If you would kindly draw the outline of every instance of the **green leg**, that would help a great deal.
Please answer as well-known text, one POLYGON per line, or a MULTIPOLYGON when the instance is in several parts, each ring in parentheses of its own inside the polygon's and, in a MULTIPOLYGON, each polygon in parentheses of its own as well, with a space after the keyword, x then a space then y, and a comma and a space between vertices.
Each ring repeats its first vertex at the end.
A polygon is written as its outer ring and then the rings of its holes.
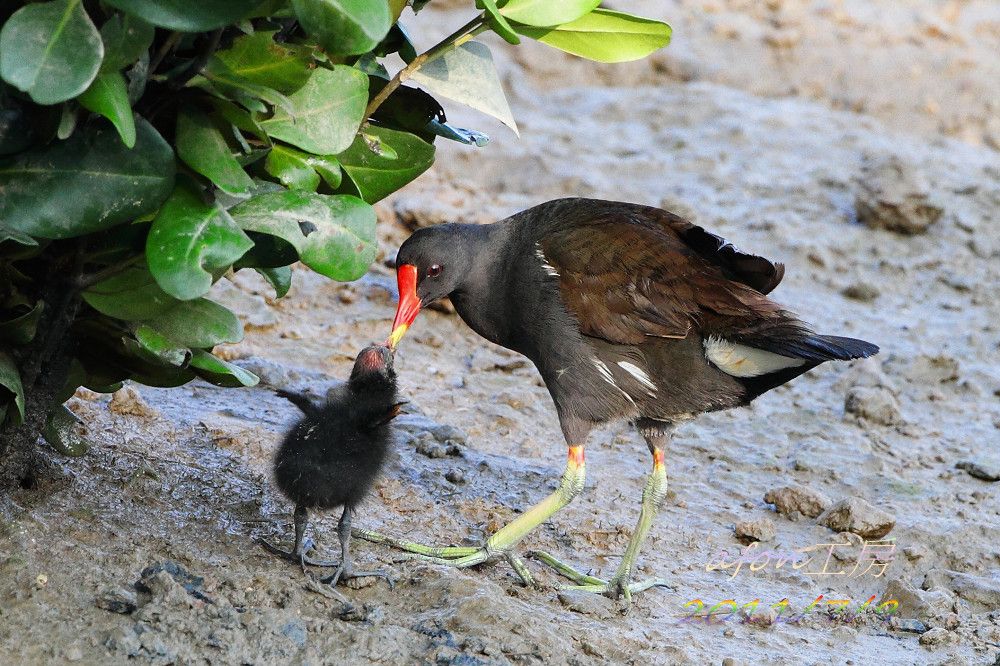
POLYGON ((413 558, 434 563, 461 568, 470 567, 503 557, 509 561, 526 585, 533 586, 534 582, 523 562, 511 550, 529 533, 566 505, 583 490, 585 479, 585 466, 583 446, 569 447, 568 461, 558 489, 547 497, 491 536, 483 547, 451 547, 435 548, 407 541, 395 539, 367 530, 354 530, 354 536, 378 543, 385 543, 411 553, 413 558))
POLYGON ((534 551, 532 556, 577 584, 563 588, 606 594, 615 598, 623 597, 627 603, 631 601, 631 596, 655 586, 668 586, 668 581, 655 579, 632 583, 632 576, 639 553, 666 494, 667 483, 664 448, 666 434, 661 432, 646 434, 654 462, 652 471, 648 477, 643 491, 641 512, 635 529, 618 568, 612 578, 607 581, 581 573, 547 553, 534 551))

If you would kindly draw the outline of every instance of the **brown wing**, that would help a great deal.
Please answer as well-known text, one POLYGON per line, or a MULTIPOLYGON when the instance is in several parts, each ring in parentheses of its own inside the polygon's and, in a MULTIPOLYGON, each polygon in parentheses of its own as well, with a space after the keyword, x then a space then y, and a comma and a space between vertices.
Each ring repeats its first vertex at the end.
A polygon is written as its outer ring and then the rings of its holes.
POLYGON ((560 292, 566 305, 577 318, 583 334, 622 344, 638 344, 652 337, 685 338, 691 330, 738 339, 777 336, 805 332, 804 325, 762 294, 780 283, 784 268, 761 257, 742 253, 723 239, 660 209, 623 204, 577 200, 572 207, 559 211, 560 221, 538 243, 546 261, 559 275, 560 292))

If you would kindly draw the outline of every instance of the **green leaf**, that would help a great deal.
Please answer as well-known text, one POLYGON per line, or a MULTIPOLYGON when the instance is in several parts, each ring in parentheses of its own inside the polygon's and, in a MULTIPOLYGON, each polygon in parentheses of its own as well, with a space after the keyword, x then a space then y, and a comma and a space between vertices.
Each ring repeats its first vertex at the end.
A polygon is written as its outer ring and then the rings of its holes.
POLYGON ((257 137, 264 141, 269 143, 270 141, 265 132, 260 126, 255 118, 251 113, 232 103, 227 100, 221 99, 213 98, 209 100, 215 111, 217 116, 229 123, 234 127, 257 137))
POLYGON ((138 342, 130 337, 120 339, 120 345, 117 351, 124 355, 118 359, 123 367, 127 368, 128 377, 133 381, 150 386, 166 388, 170 388, 182 385, 193 379, 197 375, 188 367, 181 368, 165 362, 162 357, 149 351, 138 342))
POLYGON ((199 298, 189 301, 185 301, 159 315, 144 322, 147 327, 153 329, 181 347, 208 348, 219 344, 240 342, 243 338, 243 328, 237 316, 220 304, 204 298, 199 298))
POLYGON ((35 239, 28 235, 18 231, 10 229, 1 224, 0 225, 0 243, 8 240, 21 245, 33 247, 38 246, 38 243, 35 239))
POLYGON ((167 293, 181 300, 194 299, 208 292, 214 280, 213 273, 225 270, 254 244, 240 229, 222 206, 215 202, 205 203, 199 195, 185 184, 181 184, 162 207, 153 222, 147 241, 146 252, 149 269, 159 286, 167 293))
POLYGON ((315 169, 330 188, 336 189, 341 185, 342 179, 342 175, 340 162, 335 156, 329 155, 312 155, 307 158, 307 163, 315 169))
POLYGON ((100 69, 101 73, 117 72, 135 63, 149 48, 155 35, 155 30, 153 26, 129 14, 119 14, 115 13, 101 28, 100 34, 104 47, 104 57, 100 69))
MULTIPOLYGON (((0 386, 5 388, 14 396, 14 402, 21 420, 23 420, 25 412, 25 397, 18 369, 14 361, 6 352, 0 351, 0 386)), ((0 403, 5 403, 8 399, 0 396, 0 403)))
POLYGON ((604 9, 597 9, 575 21, 550 28, 542 28, 516 24, 514 29, 523 35, 572 54, 599 62, 614 63, 640 59, 667 45, 671 37, 671 26, 662 22, 604 9))
POLYGON ((194 108, 189 107, 181 110, 177 117, 176 143, 178 156, 196 172, 204 176, 226 193, 234 196, 247 195, 255 188, 253 181, 247 174, 233 155, 222 133, 209 116, 194 108))
POLYGON ((280 44, 274 41, 275 31, 261 31, 235 39, 231 48, 215 53, 216 57, 228 66, 232 73, 249 82, 271 88, 285 94, 292 94, 307 82, 311 73, 312 51, 309 47, 285 43, 280 44))
POLYGON ((42 433, 43 437, 55 450, 64 455, 72 457, 80 457, 87 453, 92 443, 84 437, 76 429, 80 421, 69 409, 62 405, 58 405, 48 417, 47 421, 42 433))
POLYGON ((279 179, 287 188, 316 191, 320 177, 334 190, 340 186, 342 179, 339 161, 333 156, 312 155, 281 145, 275 145, 269 154, 265 166, 267 172, 279 179))
POLYGON ((0 31, 0 76, 10 84, 27 93, 39 104, 54 104, 73 98, 86 90, 98 73, 104 51, 99 32, 90 19, 79 0, 54 0, 50 2, 28 5, 15 12, 0 31))
POLYGON ((369 203, 373 203, 398 190, 428 169, 433 163, 435 151, 433 146, 406 132, 371 126, 355 140, 349 149, 338 156, 343 170, 351 181, 362 198, 369 203))
POLYGON ((359 55, 371 50, 386 36, 392 24, 389 5, 385 0, 291 0, 294 11, 303 28, 331 55, 359 55))
POLYGON ((322 68, 315 70, 305 85, 291 97, 294 108, 294 115, 280 109, 272 117, 259 123, 270 136, 287 142, 311 153, 322 155, 339 153, 350 145, 363 119, 368 99, 368 77, 358 70, 344 65, 337 65, 331 70, 322 68))
POLYGON ((77 109, 72 105, 66 104, 61 106, 61 119, 57 129, 56 135, 58 139, 63 140, 69 137, 75 131, 77 116, 77 109))
POLYGON ((293 102, 286 96, 275 89, 256 83, 236 74, 226 63, 216 56, 212 56, 199 76, 192 80, 190 85, 206 88, 209 92, 233 99, 250 110, 258 110, 250 107, 261 106, 261 112, 267 109, 256 100, 263 100, 290 113, 294 110, 293 102))
POLYGON ((510 0, 498 11, 504 16, 511 20, 530 26, 556 26, 574 21, 591 12, 600 4, 600 0, 510 0))
POLYGON ((317 173, 307 162, 307 155, 296 150, 275 144, 267 156, 265 164, 266 171, 277 179, 288 188, 315 192, 320 182, 320 177, 317 173))
POLYGON ((170 193, 174 184, 175 168, 173 150, 146 120, 138 119, 136 146, 130 150, 123 145, 115 130, 107 126, 88 126, 65 141, 22 153, 0 162, 0 217, 9 228, 40 238, 70 238, 109 228, 155 211, 170 193))
POLYGON ((259 267, 254 269, 274 287, 276 294, 276 298, 283 298, 288 292, 290 288, 292 279, 292 270, 290 266, 282 266, 284 267, 267 268, 259 267))
POLYGON ((249 3, 245 0, 105 0, 108 4, 136 16, 153 25, 183 32, 201 32, 223 27, 235 22, 252 13, 258 3, 249 3))
POLYGON ((84 108, 104 116, 115 126, 124 145, 130 149, 134 147, 136 140, 136 129, 132 110, 129 104, 127 88, 124 78, 120 72, 114 71, 99 75, 87 90, 79 96, 78 101, 84 108))
POLYGON ((127 321, 144 320, 154 317, 177 305, 178 301, 170 296, 160 288, 151 274, 145 267, 133 267, 110 277, 85 290, 82 294, 84 300, 97 311, 110 317, 127 321))
POLYGON ((489 49, 486 45, 475 41, 470 41, 436 59, 425 64, 411 76, 411 80, 435 94, 464 104, 498 119, 518 134, 517 127, 507 101, 489 49))
POLYGON ((348 281, 361 277, 374 259, 376 250, 375 233, 376 217, 373 209, 361 200, 349 195, 325 195, 293 190, 260 195, 238 205, 230 211, 241 228, 279 237, 296 249, 302 262, 314 270, 335 280, 348 281))
POLYGON ((188 348, 177 343, 148 325, 142 324, 134 332, 136 340, 141 347, 164 362, 177 367, 183 367, 190 361, 191 353, 188 348))
POLYGON ((195 349, 189 366, 202 378, 216 385, 229 387, 254 386, 259 382, 259 378, 252 373, 240 367, 226 362, 203 350, 195 349))
POLYGON ((520 40, 510 25, 498 9, 495 0, 476 0, 476 7, 485 10, 491 29, 503 38, 504 40, 513 45, 519 44, 520 40))
POLYGON ((398 20, 401 14, 407 5, 409 0, 389 0, 391 19, 393 23, 398 20))
POLYGON ((44 302, 40 300, 31 309, 9 320, 0 323, 0 340, 16 345, 22 345, 27 344, 33 340, 37 331, 37 325, 44 308, 44 302))

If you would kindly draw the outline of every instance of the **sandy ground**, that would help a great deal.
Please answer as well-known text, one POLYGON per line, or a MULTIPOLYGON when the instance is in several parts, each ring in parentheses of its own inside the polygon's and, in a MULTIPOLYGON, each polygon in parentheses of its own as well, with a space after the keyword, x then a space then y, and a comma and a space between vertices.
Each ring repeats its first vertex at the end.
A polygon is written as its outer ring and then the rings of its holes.
MULTIPOLYGON (((614 68, 578 63, 533 46, 497 55, 523 135, 519 141, 476 115, 456 113, 454 119, 488 129, 495 141, 482 150, 442 145, 434 170, 380 206, 382 258, 389 257, 414 226, 448 220, 490 221, 553 197, 576 195, 628 200, 671 208, 748 249, 786 263, 786 279, 773 295, 823 332, 864 337, 884 349, 873 362, 824 366, 742 409, 703 417, 678 429, 669 454, 670 493, 641 558, 640 575, 668 578, 672 586, 642 593, 629 610, 604 598, 558 592, 559 578, 529 560, 543 590, 525 590, 505 563, 461 571, 406 561, 382 546, 357 542, 358 565, 392 571, 395 589, 380 581, 333 596, 254 544, 254 537, 287 538, 290 509, 268 482, 269 456, 296 412, 264 388, 237 391, 196 384, 170 391, 138 387, 113 399, 82 393, 70 403, 96 444, 84 459, 57 459, 65 477, 5 500, 0 523, 0 663, 380 663, 807 663, 994 664, 1000 648, 1000 484, 972 476, 1000 476, 1000 227, 1000 157, 996 151, 997 17, 992 3, 768 3, 709 2, 616 4, 672 20, 678 39, 650 62, 614 68), (880 564, 869 570, 859 542, 802 514, 778 514, 764 494, 790 484, 817 492, 831 502, 858 497, 856 532, 893 524, 880 564), (816 609, 799 623, 781 621, 821 596, 859 604, 897 599, 901 606, 888 622, 870 613, 847 622, 816 609), (693 601, 759 603, 753 622, 689 620, 693 601), (849 543, 797 570, 760 552, 784 553, 832 543, 849 543), (738 572, 709 565, 736 561, 744 546, 734 531, 745 520, 764 538, 738 572), (863 226, 875 209, 877 219, 908 233, 863 226), (767 610, 787 597, 790 611, 777 618, 767 610), (917 75, 899 77, 899 62, 917 75), (924 108, 932 91, 938 110, 924 108)), ((563 444, 547 394, 531 364, 478 338, 452 314, 424 312, 396 356, 403 390, 413 407, 399 425, 398 456, 356 520, 368 527, 430 543, 474 544, 554 488, 563 464, 563 444)), ((218 286, 218 296, 241 312, 248 324, 247 340, 225 351, 274 385, 323 389, 348 372, 356 349, 387 334, 394 301, 393 271, 379 264, 359 283, 338 286, 301 269, 289 296, 273 304, 267 288, 248 275, 218 286)), ((596 432, 589 444, 587 492, 522 544, 522 550, 545 549, 598 576, 612 574, 634 523, 648 462, 642 439, 623 423, 596 432)), ((443 34, 462 17, 447 7, 420 20, 443 34)), ((317 521, 319 549, 333 553, 335 516, 317 521)))

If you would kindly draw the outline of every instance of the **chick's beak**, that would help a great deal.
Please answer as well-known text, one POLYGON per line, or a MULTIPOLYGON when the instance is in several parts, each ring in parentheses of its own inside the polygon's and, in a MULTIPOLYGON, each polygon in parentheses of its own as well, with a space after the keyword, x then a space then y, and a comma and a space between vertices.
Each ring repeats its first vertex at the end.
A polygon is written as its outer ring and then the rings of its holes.
POLYGON ((417 267, 409 264, 404 264, 397 267, 397 277, 399 296, 399 301, 392 327, 392 331, 387 341, 389 348, 394 350, 403 336, 418 314, 421 307, 421 302, 416 292, 417 278, 417 267))

